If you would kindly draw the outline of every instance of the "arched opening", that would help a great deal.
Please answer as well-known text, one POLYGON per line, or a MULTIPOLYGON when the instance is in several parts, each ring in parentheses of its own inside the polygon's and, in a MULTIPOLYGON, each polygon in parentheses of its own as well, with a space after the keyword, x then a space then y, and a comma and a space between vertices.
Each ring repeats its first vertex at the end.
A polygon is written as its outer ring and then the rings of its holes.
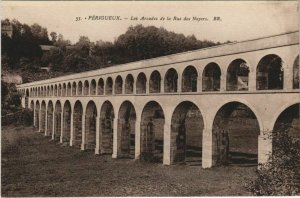
POLYGON ((259 124, 255 115, 251 109, 247 106, 242 103, 238 102, 231 102, 222 106, 218 111, 214 119, 213 126, 212 137, 213 135, 213 165, 225 165, 232 164, 230 165, 251 166, 257 166, 258 146, 258 136, 260 132, 259 124))
POLYGON ((66 96, 66 84, 64 82, 62 92, 62 96, 66 96))
POLYGON ((215 63, 209 63, 205 68, 203 72, 202 79, 202 91, 220 91, 220 81, 221 71, 219 65, 215 63))
POLYGON ((76 86, 76 82, 73 82, 72 87, 72 96, 76 96, 76 91, 77 87, 76 86))
POLYGON ((41 91, 40 96, 42 97, 44 94, 43 87, 41 87, 41 91))
POLYGON ((132 75, 130 74, 128 74, 125 81, 125 94, 132 94, 133 92, 134 79, 132 75))
POLYGON ((249 68, 247 65, 246 61, 245 61, 242 59, 237 59, 233 61, 232 61, 229 66, 227 70, 227 79, 226 90, 229 91, 233 91, 248 90, 248 82, 249 68))
POLYGON ((92 101, 90 101, 87 106, 86 110, 85 125, 85 149, 90 150, 95 149, 96 143, 96 127, 97 109, 95 103, 92 101))
POLYGON ((177 92, 177 87, 178 75, 175 69, 172 68, 170 69, 166 72, 164 84, 164 92, 166 93, 170 93, 177 92))
POLYGON ((46 96, 50 96, 50 86, 47 86, 46 90, 47 90, 46 96))
POLYGON ((294 63, 293 68, 293 89, 299 89, 300 87, 299 74, 300 76, 299 67, 299 55, 298 55, 294 63))
POLYGON ((46 125, 45 127, 46 121, 46 105, 45 101, 42 101, 41 106, 41 121, 40 125, 41 124, 40 128, 40 132, 45 132, 45 129, 46 125))
POLYGON ((52 84, 51 86, 50 90, 51 88, 50 92, 50 96, 54 96, 54 88, 52 84))
POLYGON ((115 118, 114 114, 114 110, 112 105, 109 101, 105 101, 107 102, 104 102, 101 108, 100 115, 100 150, 101 154, 110 154, 112 153, 113 145, 113 138, 114 122, 114 118, 115 118))
POLYGON ((55 107, 54 123, 54 136, 55 140, 59 140, 61 135, 61 121, 62 107, 60 101, 57 101, 55 107))
POLYGON ((74 108, 73 117, 73 141, 72 145, 75 147, 80 148, 82 140, 82 120, 84 119, 83 116, 83 109, 82 105, 80 101, 76 101, 74 108))
POLYGON ((52 135, 53 131, 53 110, 54 110, 52 101, 49 101, 47 111, 47 135, 52 135))
POLYGON ((62 92, 62 88, 61 84, 59 84, 58 89, 58 94, 56 95, 61 96, 62 92))
POLYGON ((196 68, 193 66, 189 66, 184 69, 182 77, 182 92, 197 92, 197 84, 198 74, 196 68))
POLYGON ((89 82, 87 80, 84 82, 83 93, 85 95, 89 95, 89 82))
POLYGON ((171 163, 186 163, 189 165, 200 165, 201 167, 202 161, 202 136, 204 127, 204 123, 202 115, 199 109, 195 104, 191 102, 186 101, 179 104, 174 111, 172 116, 171 127, 171 163))
POLYGON ((135 131, 136 113, 134 107, 131 102, 127 101, 126 101, 122 103, 122 104, 119 111, 118 128, 118 137, 120 137, 118 141, 119 145, 120 145, 119 150, 120 157, 127 157, 134 158, 135 154, 135 131))
POLYGON ((34 101, 32 100, 30 104, 30 109, 33 110, 34 110, 34 101))
POLYGON ((300 139, 300 118, 299 120, 300 114, 300 103, 296 103, 296 104, 290 106, 283 111, 278 117, 274 125, 274 127, 273 131, 283 133, 287 133, 289 136, 300 139))
POLYGON ((160 91, 161 87, 161 77, 160 73, 156 70, 154 71, 153 71, 150 77, 149 86, 149 92, 152 93, 160 93, 161 89, 160 91))
POLYGON ((91 81, 90 94, 91 95, 96 95, 96 81, 94 79, 91 81))
POLYGON ((70 81, 67 86, 67 96, 71 96, 71 92, 72 90, 70 81))
POLYGON ((263 57, 258 64, 257 68, 256 77, 256 86, 257 90, 278 90, 283 89, 283 62, 282 60, 279 56, 272 54, 263 57))
POLYGON ((144 73, 140 73, 137 78, 136 87, 136 92, 137 94, 141 94, 146 93, 146 87, 147 79, 145 74, 144 73))
POLYGON ((36 101, 35 113, 34 111, 35 115, 36 122, 35 125, 38 130, 39 128, 40 121, 39 123, 40 119, 40 106, 39 101, 36 101))
POLYGON ((71 125, 71 105, 69 101, 66 101, 64 105, 63 112, 63 129, 62 138, 62 142, 68 142, 70 141, 71 125))
POLYGON ((98 82, 98 88, 97 92, 99 92, 96 94, 100 95, 103 95, 104 93, 104 82, 102 78, 100 78, 98 82))
POLYGON ((146 161, 157 162, 162 162, 163 158, 163 144, 164 128, 165 120, 164 113, 161 107, 157 102, 153 101, 151 101, 146 104, 142 112, 141 123, 141 159, 146 161))
POLYGON ((108 77, 106 81, 105 88, 105 94, 108 95, 112 95, 113 81, 111 77, 108 77))
POLYGON ((54 87, 54 96, 57 96, 58 94, 58 88, 56 84, 54 87))
POLYGON ((28 108, 29 96, 29 89, 26 89, 25 98, 25 108, 28 108))
POLYGON ((117 76, 116 80, 115 81, 115 94, 122 94, 123 81, 121 76, 117 76))
POLYGON ((78 84, 78 89, 77 87, 78 91, 77 89, 77 95, 80 96, 82 95, 83 86, 81 81, 79 81, 78 84))

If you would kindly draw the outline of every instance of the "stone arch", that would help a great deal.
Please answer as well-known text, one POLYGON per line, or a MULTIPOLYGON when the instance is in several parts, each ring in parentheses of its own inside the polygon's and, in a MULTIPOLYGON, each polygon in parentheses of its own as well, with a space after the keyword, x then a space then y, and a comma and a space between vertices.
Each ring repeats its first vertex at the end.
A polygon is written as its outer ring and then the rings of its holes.
POLYGON ((67 88, 66 83, 63 83, 62 94, 62 96, 66 96, 66 90, 67 88))
POLYGON ((113 130, 117 130, 115 129, 114 128, 114 117, 115 119, 114 109, 112 103, 109 101, 105 101, 102 106, 100 112, 100 128, 100 152, 103 154, 111 154, 113 150, 113 130))
POLYGON ((98 87, 97 94, 99 95, 103 95, 104 93, 104 81, 101 77, 98 81, 98 87))
POLYGON ((53 117, 54 109, 52 101, 50 101, 48 102, 47 113, 47 135, 52 135, 53 131, 53 117))
POLYGON ((283 89, 283 81, 284 77, 283 64, 283 60, 277 55, 273 54, 269 54, 269 55, 264 56, 259 62, 256 69, 256 86, 257 90, 279 90, 283 89))
POLYGON ((71 84, 72 83, 68 82, 67 87, 67 96, 71 96, 72 88, 71 84))
POLYGON ((63 123, 62 138, 62 142, 68 142, 70 141, 71 127, 71 116, 72 112, 71 109, 71 105, 69 101, 67 101, 69 100, 65 101, 63 111, 63 123))
POLYGON ((220 84, 221 70, 218 64, 217 64, 213 62, 211 63, 210 63, 204 68, 202 78, 202 91, 220 91, 220 84))
POLYGON ((47 89, 47 96, 50 96, 50 86, 48 84, 47 89))
POLYGON ((89 95, 89 84, 88 80, 85 80, 84 82, 83 91, 83 95, 89 95))
POLYGON ((283 111, 280 114, 277 118, 274 124, 273 131, 282 133, 286 132, 287 133, 291 136, 293 137, 300 138, 300 103, 296 103, 296 104, 291 105, 288 107, 283 111))
POLYGON ((77 86, 78 91, 77 89, 77 95, 79 96, 83 95, 83 86, 81 81, 78 82, 78 88, 77 86))
POLYGON ((166 93, 170 93, 177 92, 178 76, 177 72, 174 68, 170 68, 170 70, 169 68, 165 75, 164 84, 164 92, 166 93))
POLYGON ((90 95, 96 95, 96 81, 93 79, 92 79, 90 87, 90 95))
POLYGON ((82 140, 82 122, 84 118, 83 117, 83 107, 80 101, 78 99, 75 103, 74 107, 73 116, 73 140, 72 145, 75 147, 80 148, 82 140))
POLYGON ((44 90, 42 86, 41 89, 40 96, 42 97, 44 94, 44 90))
POLYGON ((38 130, 40 126, 39 127, 40 123, 40 104, 38 100, 36 102, 35 109, 35 113, 34 111, 35 115, 36 121, 35 125, 38 130))
POLYGON ((140 73, 139 74, 137 78, 136 85, 136 92, 137 94, 141 94, 146 93, 146 87, 147 79, 146 75, 142 72, 140 73))
POLYGON ((118 155, 122 157, 127 157, 134 158, 135 154, 135 134, 136 114, 135 109, 132 103, 128 101, 126 101, 121 104, 119 111, 118 126, 118 137, 120 137, 118 142, 120 146, 119 149, 118 155))
POLYGON ((30 92, 29 94, 29 89, 26 89, 25 96, 25 108, 28 108, 29 103, 28 105, 29 101, 29 96, 30 92))
POLYGON ((118 75, 115 81, 115 94, 122 94, 123 81, 121 76, 119 75, 118 75))
POLYGON ((60 101, 58 100, 56 103, 55 107, 54 122, 54 138, 55 140, 59 140, 61 135, 61 122, 62 106, 60 101))
POLYGON ((293 69, 293 89, 299 89, 300 87, 299 74, 300 76, 299 63, 299 55, 298 55, 294 62, 293 69))
POLYGON ((56 95, 61 96, 62 94, 62 87, 60 83, 58 86, 58 94, 56 95))
POLYGON ((34 101, 32 100, 30 104, 30 108, 33 112, 34 108, 34 101))
POLYGON ((198 75, 197 71, 195 67, 190 65, 185 68, 182 75, 182 92, 197 92, 197 85, 198 75))
POLYGON ((72 85, 72 96, 76 96, 76 88, 77 90, 76 82, 73 82, 72 85))
POLYGON ((54 88, 52 84, 50 88, 51 92, 50 90, 50 96, 54 96, 54 88))
POLYGON ((111 77, 108 77, 105 84, 105 94, 108 95, 112 95, 113 85, 113 81, 111 77))
POLYGON ((244 59, 236 59, 232 61, 228 67, 227 72, 227 74, 226 79, 227 77, 226 85, 226 89, 227 91, 231 91, 248 90, 248 86, 249 72, 249 67, 244 59))
POLYGON ((162 162, 163 158, 163 142, 165 118, 164 113, 162 108, 158 103, 154 101, 149 101, 144 107, 142 113, 141 120, 141 124, 140 128, 141 132, 141 159, 147 161, 162 162))
POLYGON ((160 93, 161 89, 161 77, 160 73, 156 70, 152 72, 150 76, 149 85, 149 92, 152 93, 160 93))
POLYGON ((128 74, 125 80, 125 94, 133 94, 134 83, 134 79, 132 75, 130 74, 128 74))
POLYGON ((55 84, 54 89, 54 96, 57 96, 58 94, 58 88, 57 84, 55 84))
POLYGON ((253 110, 248 106, 243 103, 234 101, 235 102, 229 102, 223 105, 218 111, 215 116, 213 123, 213 128, 212 132, 213 140, 213 165, 226 165, 231 164, 245 166, 257 165, 258 161, 258 137, 260 133, 260 128, 259 121, 253 110))
POLYGON ((193 103, 189 101, 184 101, 179 104, 175 109, 172 115, 171 126, 171 163, 177 163, 184 162, 191 165, 201 165, 202 157, 202 139, 204 127, 204 120, 200 111, 198 107, 193 103))
POLYGON ((46 102, 43 100, 41 104, 41 120, 40 124, 41 124, 40 128, 40 132, 45 132, 46 122, 46 102))
POLYGON ((91 150, 95 149, 96 143, 96 125, 97 113, 97 109, 96 105, 93 101, 89 101, 86 108, 85 125, 85 146, 84 144, 85 149, 90 150, 91 148, 91 150))

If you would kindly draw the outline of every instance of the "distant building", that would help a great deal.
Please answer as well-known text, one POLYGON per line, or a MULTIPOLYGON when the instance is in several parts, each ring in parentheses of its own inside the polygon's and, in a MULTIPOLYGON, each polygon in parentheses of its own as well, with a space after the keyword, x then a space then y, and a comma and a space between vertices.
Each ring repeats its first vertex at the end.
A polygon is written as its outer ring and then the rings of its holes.
POLYGON ((10 25, 2 25, 1 28, 1 34, 5 34, 9 37, 12 38, 13 32, 13 27, 10 23, 10 25))
POLYGON ((48 52, 52 49, 57 49, 57 47, 52 45, 40 45, 41 49, 42 49, 43 53, 48 52))

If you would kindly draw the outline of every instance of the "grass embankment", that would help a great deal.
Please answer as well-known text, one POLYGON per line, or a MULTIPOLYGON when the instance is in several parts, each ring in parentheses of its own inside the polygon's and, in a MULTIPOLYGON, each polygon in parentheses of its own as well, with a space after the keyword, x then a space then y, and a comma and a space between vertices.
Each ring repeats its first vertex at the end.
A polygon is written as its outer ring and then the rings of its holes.
POLYGON ((94 155, 92 151, 84 152, 77 149, 62 145, 52 141, 41 134, 37 133, 32 127, 16 127, 11 126, 2 128, 2 196, 201 196, 208 195, 212 196, 241 195, 250 195, 243 186, 245 179, 251 179, 254 175, 255 167, 239 167, 235 166, 204 169, 198 166, 188 166, 184 165, 164 166, 160 164, 147 163, 128 159, 111 159, 111 155, 94 155))

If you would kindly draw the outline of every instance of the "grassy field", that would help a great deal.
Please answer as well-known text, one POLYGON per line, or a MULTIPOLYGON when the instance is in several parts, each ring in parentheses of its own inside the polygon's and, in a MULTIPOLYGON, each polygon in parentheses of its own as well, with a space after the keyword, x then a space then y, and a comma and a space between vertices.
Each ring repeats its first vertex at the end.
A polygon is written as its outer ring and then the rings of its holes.
POLYGON ((1 195, 4 196, 203 196, 250 195, 244 187, 245 181, 253 179, 256 167, 241 167, 237 166, 221 167, 209 169, 203 169, 199 166, 176 165, 172 166, 165 166, 161 164, 154 164, 127 159, 111 159, 111 155, 94 155, 92 151, 84 152, 74 148, 56 143, 38 133, 32 127, 18 127, 10 126, 8 127, 2 127, 2 156, 1 195))

